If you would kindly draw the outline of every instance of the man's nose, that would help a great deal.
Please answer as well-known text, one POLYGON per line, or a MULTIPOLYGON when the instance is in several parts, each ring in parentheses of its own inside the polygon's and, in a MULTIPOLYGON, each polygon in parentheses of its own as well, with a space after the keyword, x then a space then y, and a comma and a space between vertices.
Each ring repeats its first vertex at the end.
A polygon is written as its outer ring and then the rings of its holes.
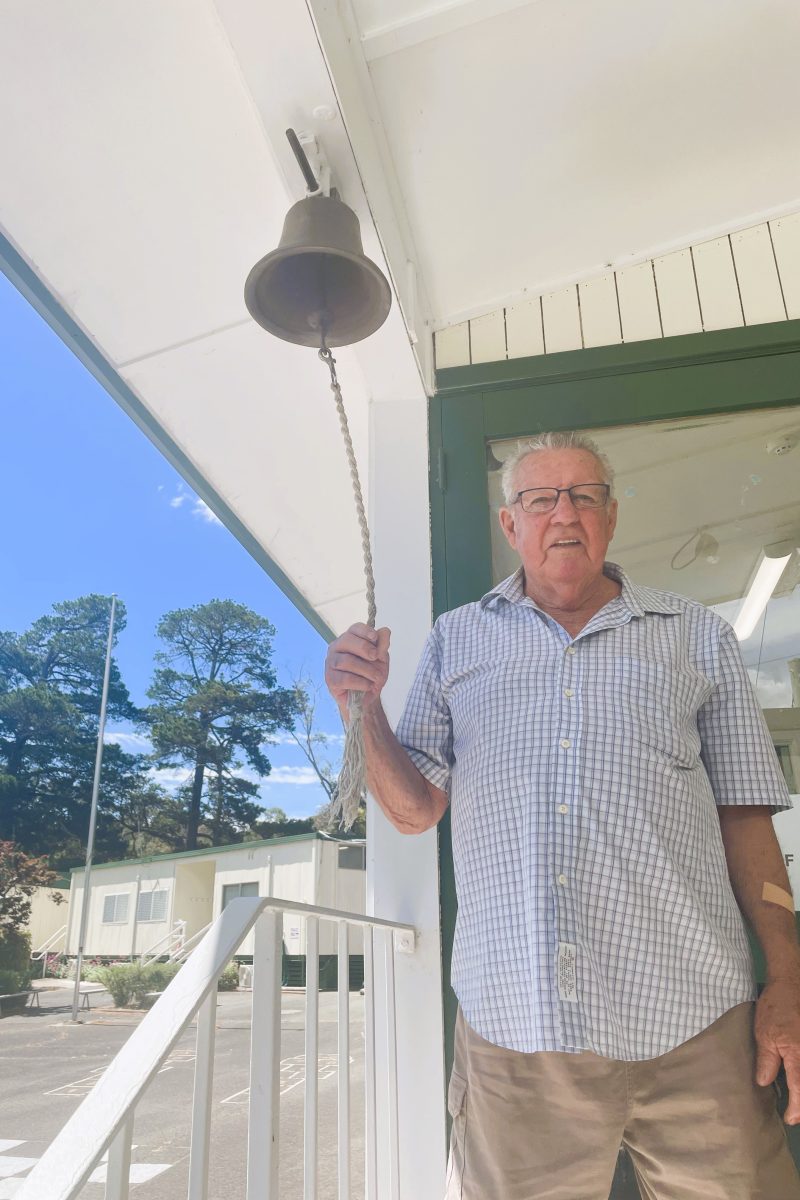
POLYGON ((566 524, 572 524, 577 518, 577 510, 568 491, 563 491, 558 495, 556 504, 551 515, 551 520, 566 524))

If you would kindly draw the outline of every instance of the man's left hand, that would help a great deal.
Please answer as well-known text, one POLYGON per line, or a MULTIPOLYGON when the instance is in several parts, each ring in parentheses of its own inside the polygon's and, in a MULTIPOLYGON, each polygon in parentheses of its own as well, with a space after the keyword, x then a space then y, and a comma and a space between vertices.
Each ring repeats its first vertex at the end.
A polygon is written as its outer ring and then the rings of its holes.
POLYGON ((782 1061, 785 1069, 789 1090, 789 1101, 783 1118, 787 1125, 800 1124, 800 977, 775 980, 767 984, 756 1006, 755 1021, 755 1036, 757 1045, 756 1068, 756 1082, 763 1087, 775 1082, 782 1061))

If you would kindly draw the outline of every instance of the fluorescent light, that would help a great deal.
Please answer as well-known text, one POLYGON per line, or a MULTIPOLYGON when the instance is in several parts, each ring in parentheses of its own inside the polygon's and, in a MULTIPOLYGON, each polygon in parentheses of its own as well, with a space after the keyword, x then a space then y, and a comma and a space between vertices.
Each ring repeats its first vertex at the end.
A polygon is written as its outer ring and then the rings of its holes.
POLYGON ((743 642, 752 634, 770 599, 794 551, 793 543, 781 542, 763 548, 761 552, 744 601, 733 627, 738 640, 743 642))

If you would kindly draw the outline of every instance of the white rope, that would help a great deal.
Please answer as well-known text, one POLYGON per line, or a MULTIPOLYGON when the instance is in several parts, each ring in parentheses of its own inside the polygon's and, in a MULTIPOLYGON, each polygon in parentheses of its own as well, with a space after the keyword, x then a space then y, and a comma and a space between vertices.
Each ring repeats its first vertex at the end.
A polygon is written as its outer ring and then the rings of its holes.
MULTIPOLYGON (((348 697, 349 720, 346 731, 342 763, 332 804, 332 816, 338 819, 346 831, 351 828, 358 814, 359 807, 366 796, 366 764, 362 725, 362 695, 358 692, 349 692, 348 697)), ((375 588, 370 539, 357 465, 333 355, 326 345, 323 333, 319 356, 329 367, 331 378, 331 389, 334 395, 345 447, 361 534, 367 601, 367 625, 374 630, 376 622, 375 588)))

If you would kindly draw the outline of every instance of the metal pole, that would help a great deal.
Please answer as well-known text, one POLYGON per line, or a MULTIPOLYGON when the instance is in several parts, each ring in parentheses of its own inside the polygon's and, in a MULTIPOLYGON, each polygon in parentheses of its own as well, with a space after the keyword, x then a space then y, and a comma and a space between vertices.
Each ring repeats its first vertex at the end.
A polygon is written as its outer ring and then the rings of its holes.
POLYGON ((82 896, 75 983, 72 1008, 72 1021, 76 1023, 78 1016, 81 974, 89 906, 90 882, 94 843, 106 714, 110 673, 116 601, 116 594, 112 594, 112 600, 100 712, 96 755, 93 784, 84 881, 82 896))

